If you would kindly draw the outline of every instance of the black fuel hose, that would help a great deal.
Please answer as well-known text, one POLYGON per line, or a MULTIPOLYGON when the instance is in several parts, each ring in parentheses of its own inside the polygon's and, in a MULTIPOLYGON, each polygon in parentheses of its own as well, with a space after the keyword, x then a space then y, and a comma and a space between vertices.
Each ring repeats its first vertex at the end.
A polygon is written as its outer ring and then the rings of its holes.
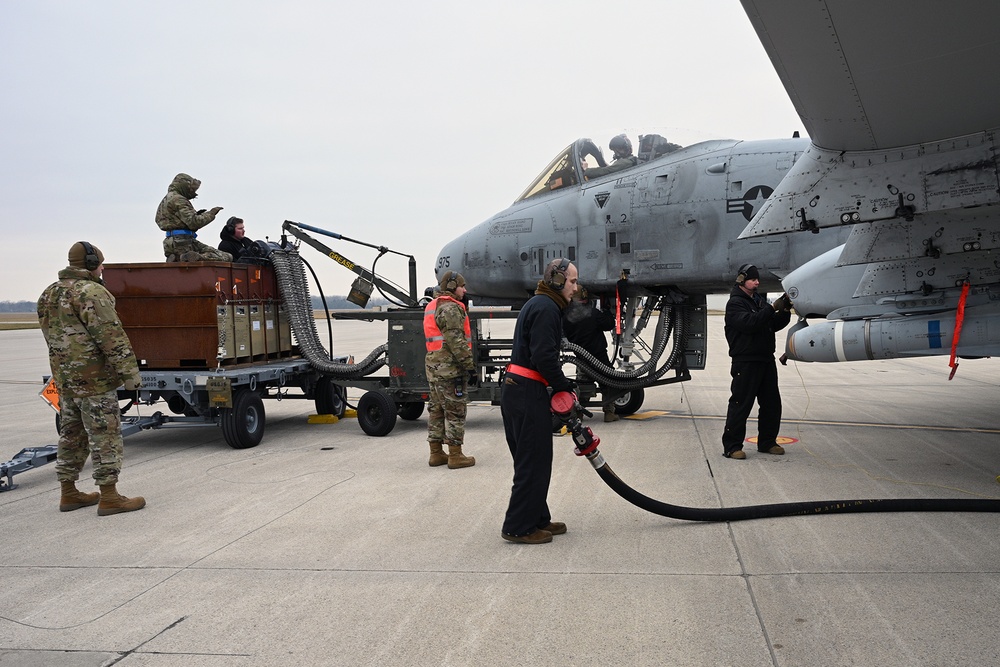
POLYGON ((624 499, 642 509, 658 515, 681 520, 713 522, 738 521, 787 516, 880 512, 1000 512, 1000 499, 867 499, 811 501, 723 508, 693 508, 673 505, 650 498, 636 491, 622 481, 604 460, 599 451, 595 450, 586 456, 594 468, 609 487, 624 499))

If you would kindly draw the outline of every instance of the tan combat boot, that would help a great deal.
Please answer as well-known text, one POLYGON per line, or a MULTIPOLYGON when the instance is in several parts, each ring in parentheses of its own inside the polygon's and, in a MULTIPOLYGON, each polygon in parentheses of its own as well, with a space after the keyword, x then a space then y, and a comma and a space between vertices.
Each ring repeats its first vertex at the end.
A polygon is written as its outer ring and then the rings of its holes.
POLYGON ((63 512, 71 511, 85 507, 94 505, 98 503, 100 499, 100 493, 97 492, 87 493, 82 492, 77 489, 74 481, 61 481, 61 495, 59 509, 63 512))
POLYGON ((462 445, 448 445, 449 452, 448 457, 448 469, 455 469, 474 466, 475 464, 475 458, 466 456, 462 453, 462 445))
POLYGON ((129 498, 121 495, 117 492, 115 483, 109 485, 100 485, 100 503, 98 509, 98 516, 105 516, 119 513, 135 511, 143 508, 146 504, 143 497, 129 498))
POLYGON ((430 449, 429 466, 433 467, 447 464, 449 461, 448 455, 443 450, 441 441, 429 441, 430 449))

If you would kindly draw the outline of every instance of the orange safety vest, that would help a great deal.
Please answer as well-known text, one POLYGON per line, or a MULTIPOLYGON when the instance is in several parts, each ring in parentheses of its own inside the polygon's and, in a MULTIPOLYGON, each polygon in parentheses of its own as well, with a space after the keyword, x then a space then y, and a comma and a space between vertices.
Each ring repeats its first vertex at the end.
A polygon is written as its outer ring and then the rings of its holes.
MULTIPOLYGON (((428 352, 442 350, 444 337, 435 320, 438 301, 445 300, 455 303, 465 310, 465 306, 459 301, 451 297, 445 295, 441 295, 430 302, 425 310, 423 324, 425 336, 426 348, 428 352)), ((464 320, 464 331, 467 342, 471 349, 472 341, 470 322, 467 314, 464 320)))

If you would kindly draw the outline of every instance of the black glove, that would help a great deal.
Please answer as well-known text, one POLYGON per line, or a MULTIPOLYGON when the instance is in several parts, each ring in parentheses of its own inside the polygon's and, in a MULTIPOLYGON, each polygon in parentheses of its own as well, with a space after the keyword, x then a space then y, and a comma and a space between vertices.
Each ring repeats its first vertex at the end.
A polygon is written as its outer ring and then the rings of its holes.
MULTIPOLYGON (((575 395, 575 396, 579 396, 578 384, 574 380, 567 378, 567 384, 559 389, 558 391, 563 391, 569 392, 575 395)), ((553 392, 557 391, 553 387, 553 392)))
POLYGON ((476 386, 478 383, 479 377, 478 379, 478 374, 476 370, 468 370, 468 386, 476 386))
POLYGON ((784 293, 774 301, 772 305, 773 309, 777 312, 790 312, 792 306, 787 293, 784 293))

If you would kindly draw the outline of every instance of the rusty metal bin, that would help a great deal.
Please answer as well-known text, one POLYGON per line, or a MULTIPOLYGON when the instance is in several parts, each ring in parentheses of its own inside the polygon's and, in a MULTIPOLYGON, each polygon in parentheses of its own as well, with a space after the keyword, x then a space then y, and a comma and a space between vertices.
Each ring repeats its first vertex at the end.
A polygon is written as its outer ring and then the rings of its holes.
POLYGON ((105 264, 104 283, 116 299, 117 310, 142 368, 153 369, 210 368, 219 365, 230 365, 293 354, 292 344, 269 346, 263 317, 269 301, 276 312, 281 301, 272 267, 221 262, 105 264))

